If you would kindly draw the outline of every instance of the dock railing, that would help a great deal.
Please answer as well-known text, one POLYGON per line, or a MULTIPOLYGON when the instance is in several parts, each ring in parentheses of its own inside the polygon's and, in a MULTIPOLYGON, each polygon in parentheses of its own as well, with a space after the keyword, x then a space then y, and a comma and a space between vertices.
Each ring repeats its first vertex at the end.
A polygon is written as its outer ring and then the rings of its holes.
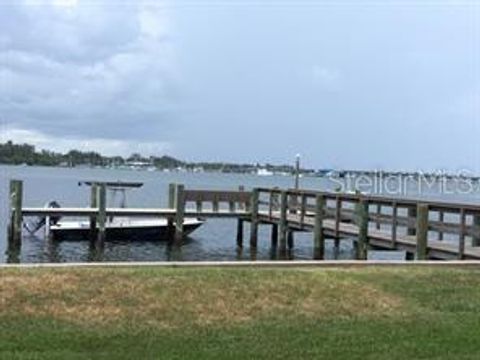
MULTIPOLYGON (((277 222, 280 227, 280 244, 282 244, 283 231, 293 230, 298 231, 314 229, 319 217, 328 221, 329 227, 321 230, 336 240, 343 236, 358 235, 358 245, 369 247, 369 240, 377 238, 387 238, 391 249, 403 248, 411 250, 411 245, 406 246, 403 240, 413 240, 416 244, 415 254, 418 260, 448 252, 460 259, 477 255, 466 253, 466 248, 480 247, 480 205, 433 201, 421 199, 409 199, 361 194, 351 194, 290 189, 284 190, 273 188, 257 188, 259 203, 258 212, 262 222, 277 222), (450 247, 441 247, 441 242, 450 244, 450 247), (455 242, 457 248, 452 247, 455 242)), ((366 257, 365 249, 359 249, 360 257, 366 257)))
POLYGON ((231 217, 238 218, 242 225, 243 231, 243 220, 241 217, 249 216, 252 206, 252 192, 246 192, 242 186, 238 191, 191 190, 185 190, 184 185, 179 184, 173 185, 171 183, 169 193, 169 204, 173 205, 175 212, 175 216, 174 220, 175 226, 175 235, 174 239, 176 244, 180 244, 184 236, 183 224, 185 216, 206 217, 231 217), (193 208, 189 205, 193 203, 193 208))

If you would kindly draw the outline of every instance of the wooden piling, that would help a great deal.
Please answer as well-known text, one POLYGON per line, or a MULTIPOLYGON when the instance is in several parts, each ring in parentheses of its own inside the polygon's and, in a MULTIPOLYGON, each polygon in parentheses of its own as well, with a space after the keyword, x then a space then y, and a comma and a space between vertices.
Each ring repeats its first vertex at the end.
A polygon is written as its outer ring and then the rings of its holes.
POLYGON ((290 230, 287 231, 287 241, 288 249, 291 250, 294 248, 294 231, 290 229, 290 230))
MULTIPOLYGON (((407 214, 409 222, 415 222, 415 220, 417 217, 417 208, 413 207, 409 207, 407 211, 407 214)), ((414 225, 410 224, 407 227, 407 235, 411 236, 415 236, 416 234, 416 228, 414 225)))
POLYGON ((279 229, 279 237, 280 251, 285 252, 286 252, 287 242, 287 209, 288 203, 287 205, 288 198, 286 190, 281 192, 280 210, 279 229))
POLYGON ((98 228, 97 243, 102 245, 105 239, 106 225, 106 183, 101 183, 97 185, 98 216, 97 217, 98 228))
POLYGON ((235 212, 236 206, 235 208, 235 203, 234 201, 230 201, 229 204, 229 210, 231 213, 235 212))
POLYGON ((10 180, 10 209, 11 213, 10 218, 9 232, 8 236, 9 240, 9 246, 12 250, 21 247, 22 224, 23 218, 22 212, 23 192, 23 182, 20 180, 10 180))
POLYGON ((184 184, 177 184, 175 191, 175 207, 176 211, 175 216, 175 228, 174 245, 178 246, 182 245, 184 236, 184 223, 185 205, 185 201, 184 184))
MULTIPOLYGON (((176 184, 174 183, 170 183, 168 189, 168 208, 171 209, 175 209, 176 193, 176 184)), ((168 240, 169 242, 173 241, 175 234, 174 217, 170 216, 167 219, 167 226, 168 240)))
POLYGON ((259 223, 258 219, 259 203, 259 193, 258 189, 253 189, 252 191, 251 202, 251 211, 250 234, 250 246, 251 248, 255 248, 257 247, 258 235, 258 227, 259 223))
POLYGON ((272 248, 276 248, 278 245, 278 225, 276 224, 272 224, 271 229, 271 246, 272 248))
POLYGON ((426 260, 427 258, 428 234, 429 218, 429 208, 428 204, 418 204, 416 211, 417 218, 416 223, 416 260, 426 260))
MULTIPOLYGON (((442 223, 444 222, 444 213, 443 211, 439 211, 439 222, 442 223)), ((441 241, 443 240, 443 235, 444 235, 442 231, 438 231, 438 240, 441 241)))
POLYGON ((280 208, 279 200, 279 196, 278 189, 276 186, 274 189, 276 191, 271 193, 271 208, 272 212, 278 212, 280 208))
POLYGON ((218 212, 219 210, 219 202, 216 196, 215 197, 212 203, 212 208, 213 212, 218 212))
POLYGON ((325 200, 324 196, 320 195, 316 195, 315 212, 314 235, 314 259, 320 260, 324 260, 324 255, 325 241, 323 229, 324 211, 326 201, 325 200))
POLYGON ((289 214, 297 214, 298 207, 299 203, 298 198, 298 193, 292 194, 292 192, 289 196, 289 200, 288 211, 289 214))
POLYGON ((236 241, 238 249, 243 247, 243 238, 244 220, 241 218, 240 217, 237 221, 237 234, 236 241))
POLYGON ((305 223, 305 219, 307 204, 307 197, 304 195, 306 194, 302 194, 301 198, 301 202, 300 219, 300 225, 302 229, 304 229, 305 223))
POLYGON ((377 204, 376 209, 376 215, 377 217, 375 225, 377 230, 380 230, 381 228, 380 215, 381 217, 382 211, 382 206, 381 204, 377 204))
POLYGON ((460 212, 460 225, 459 244, 458 255, 458 259, 461 260, 464 258, 465 248, 466 225, 466 217, 465 210, 463 207, 460 212))
POLYGON ((339 231, 341 219, 341 214, 342 202, 339 196, 337 194, 335 202, 335 238, 338 239, 339 237, 339 231))
POLYGON ((472 237, 472 246, 480 246, 480 215, 473 215, 473 226, 474 234, 472 237))
MULTIPOLYGON (((90 207, 96 209, 98 208, 98 204, 97 197, 98 188, 96 183, 92 183, 90 190, 90 207)), ((90 240, 93 241, 95 240, 96 236, 97 220, 95 215, 91 215, 89 220, 90 222, 89 226, 90 230, 89 229, 90 235, 90 240)))
POLYGON ((340 230, 341 217, 342 201, 338 195, 336 196, 335 205, 335 229, 334 244, 334 248, 335 258, 337 258, 339 253, 340 241, 340 233, 339 228, 340 230))
MULTIPOLYGON (((241 203, 241 201, 238 205, 238 209, 241 210, 246 210, 248 206, 247 207, 247 203, 241 203)), ((242 185, 241 184, 238 188, 239 193, 240 192, 244 192, 245 191, 245 187, 242 185)))
POLYGON ((361 198, 356 206, 356 211, 358 226, 357 256, 357 259, 362 260, 367 260, 368 242, 368 234, 369 214, 368 203, 365 199, 361 198))
POLYGON ((395 201, 392 205, 392 249, 396 249, 397 245, 397 238, 398 218, 398 206, 396 202, 395 201))
POLYGON ((272 218, 273 212, 273 206, 274 200, 273 202, 274 193, 272 192, 270 192, 269 197, 269 205, 268 212, 269 220, 273 219, 272 218))
POLYGON ((171 183, 169 184, 168 193, 168 208, 173 209, 175 208, 176 192, 176 185, 175 183, 171 183))

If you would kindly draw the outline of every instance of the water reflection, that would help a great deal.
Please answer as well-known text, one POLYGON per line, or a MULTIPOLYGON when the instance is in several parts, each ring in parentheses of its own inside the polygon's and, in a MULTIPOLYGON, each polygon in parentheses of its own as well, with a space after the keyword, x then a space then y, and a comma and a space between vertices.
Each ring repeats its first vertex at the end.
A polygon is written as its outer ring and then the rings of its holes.
POLYGON ((235 260, 239 261, 243 261, 247 260, 254 261, 265 259, 266 260, 295 260, 295 251, 292 249, 282 249, 276 246, 270 246, 268 253, 268 257, 263 257, 263 252, 256 248, 249 248, 245 249, 241 247, 236 247, 236 255, 235 260))
POLYGON ((51 239, 47 239, 43 242, 45 243, 44 250, 44 254, 46 255, 48 263, 49 262, 61 262, 61 257, 59 251, 59 243, 54 241, 51 239))
POLYGON ((5 254, 6 256, 6 262, 11 264, 20 263, 20 257, 21 249, 18 247, 11 247, 9 246, 5 254))
POLYGON ((105 243, 102 241, 89 241, 88 252, 88 261, 91 262, 100 262, 104 260, 105 243))
MULTIPOLYGON (((23 242, 22 249, 9 246, 5 254, 5 260, 10 263, 29 262, 91 262, 114 261, 163 261, 218 261, 235 260, 239 261, 252 260, 308 260, 321 258, 321 253, 318 249, 314 252, 312 234, 298 232, 290 247, 282 247, 271 241, 270 236, 266 236, 263 241, 259 241, 258 248, 247 247, 238 247, 234 239, 229 239, 215 249, 205 239, 192 237, 186 238, 182 246, 176 246, 166 241, 124 241, 108 241, 104 242, 92 241, 56 241, 51 239, 34 236, 25 236, 23 242)), ((331 239, 326 239, 324 253, 325 259, 351 259, 355 257, 355 242, 346 240, 338 241, 331 239)))
POLYGON ((181 246, 170 244, 165 247, 166 251, 166 260, 169 261, 183 261, 182 246, 181 246))

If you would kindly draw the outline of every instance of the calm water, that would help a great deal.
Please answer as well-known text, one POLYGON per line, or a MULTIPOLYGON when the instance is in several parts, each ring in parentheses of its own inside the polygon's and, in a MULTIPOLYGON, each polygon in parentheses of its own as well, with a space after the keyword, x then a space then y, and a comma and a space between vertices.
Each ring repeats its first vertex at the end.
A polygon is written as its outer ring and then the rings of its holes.
MULTIPOLYGON (((168 183, 184 183, 187 188, 224 190, 237 189, 239 185, 243 185, 248 189, 258 186, 269 187, 277 186, 283 188, 292 187, 293 181, 292 177, 214 174, 170 173, 121 170, 91 169, 74 169, 0 166, 0 262, 8 261, 6 254, 6 232, 8 208, 7 198, 9 178, 22 179, 24 183, 24 206, 43 206, 46 202, 54 199, 64 206, 89 206, 89 187, 78 187, 78 182, 83 180, 116 181, 140 181, 144 183, 143 188, 128 192, 128 205, 134 207, 166 207, 168 183)), ((102 261, 151 261, 180 260, 196 261, 215 260, 244 260, 257 259, 262 260, 276 258, 270 247, 270 226, 260 226, 258 248, 256 252, 251 252, 246 241, 242 253, 236 249, 236 222, 232 220, 210 220, 193 233, 180 250, 172 251, 165 242, 155 241, 130 242, 126 241, 107 241, 104 249, 100 254, 91 250, 88 242, 51 242, 44 239, 40 230, 37 237, 24 234, 19 262, 67 262, 102 261)), ((443 194, 434 186, 419 193, 417 184, 408 184, 407 195, 411 197, 422 197, 455 201, 480 202, 480 196, 478 191, 466 194, 443 194)), ((295 248, 288 256, 293 259, 309 259, 313 258, 312 245, 312 235, 297 233, 295 237, 295 248)), ((339 184, 327 179, 306 177, 301 180, 301 188, 320 190, 331 190, 339 184)), ((342 243, 338 258, 352 258, 352 245, 347 241, 342 243)), ((327 241, 327 257, 334 258, 333 245, 327 241)), ((248 225, 244 230, 248 240, 248 225)), ((371 189, 379 193, 383 190, 371 189)))

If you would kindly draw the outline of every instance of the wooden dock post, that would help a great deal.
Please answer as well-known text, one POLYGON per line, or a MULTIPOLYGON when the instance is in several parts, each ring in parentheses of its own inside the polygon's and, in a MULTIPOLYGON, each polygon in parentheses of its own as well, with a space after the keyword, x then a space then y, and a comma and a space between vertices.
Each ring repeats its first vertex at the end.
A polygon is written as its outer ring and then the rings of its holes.
MULTIPOLYGON (((443 211, 439 211, 439 222, 442 223, 444 222, 444 213, 443 211)), ((441 241, 443 240, 443 235, 444 235, 442 231, 438 231, 438 240, 441 241)))
POLYGON ((251 202, 251 209, 250 242, 250 247, 252 248, 256 248, 257 246, 258 234, 258 227, 259 223, 258 219, 259 203, 259 190, 257 189, 253 189, 252 191, 251 202))
POLYGON ((237 235, 236 239, 237 247, 239 248, 243 248, 244 228, 244 220, 241 218, 240 217, 237 221, 237 235))
POLYGON ((287 192, 282 190, 281 195, 280 213, 279 228, 279 235, 280 251, 284 253, 286 253, 287 241, 287 208, 288 204, 287 203, 288 199, 287 192))
POLYGON ((13 249, 18 249, 21 247, 22 227, 22 222, 23 218, 22 213, 23 191, 23 182, 20 180, 10 180, 10 209, 11 213, 10 218, 9 235, 8 233, 9 243, 9 247, 13 249))
POLYGON ((336 239, 339 238, 339 231, 341 219, 341 212, 342 202, 339 196, 340 195, 337 195, 335 201, 335 237, 336 239))
POLYGON ((342 200, 341 200, 339 195, 337 195, 335 201, 335 227, 334 246, 335 258, 337 258, 339 252, 340 240, 340 234, 339 230, 340 228, 341 218, 342 200))
MULTIPOLYGON (((168 189, 168 208, 171 209, 175 209, 176 191, 176 184, 174 183, 170 183, 168 189)), ((173 240, 175 232, 174 221, 174 217, 170 216, 168 217, 167 218, 167 226, 168 240, 169 242, 173 240)))
POLYGON ((105 239, 106 225, 106 183, 100 183, 97 187, 97 191, 98 213, 97 219, 98 225, 98 232, 97 241, 98 245, 102 245, 105 239))
POLYGON ((472 246, 480 246, 480 215, 473 215, 473 229, 475 233, 476 234, 472 236, 472 246))
POLYGON ((294 247, 294 231, 291 229, 287 231, 287 238, 288 250, 292 250, 294 247))
MULTIPOLYGON (((241 203, 241 201, 238 205, 239 210, 247 210, 247 204, 245 203, 241 203)), ((240 185, 238 189, 239 192, 243 192, 245 191, 245 187, 242 185, 240 185)))
POLYGON ((229 204, 229 211, 232 213, 234 213, 236 209, 235 203, 234 201, 230 201, 229 204))
POLYGON ((213 200, 212 203, 212 211, 214 212, 218 212, 219 210, 219 202, 217 196, 215 195, 213 200))
MULTIPOLYGON (((238 218, 237 223, 237 248, 241 249, 243 248, 244 234, 244 219, 240 218, 238 218)), ((238 205, 238 209, 241 210, 247 210, 247 204, 245 203, 240 202, 238 205)), ((238 189, 239 192, 243 192, 245 191, 245 187, 241 184, 238 189)))
POLYGON ((429 215, 429 208, 428 204, 418 204, 416 211, 417 216, 416 227, 416 260, 427 260, 427 247, 428 237, 429 215))
POLYGON ((392 233, 392 249, 396 249, 397 247, 397 241, 398 215, 398 206, 397 202, 393 202, 392 205, 392 229, 391 227, 392 233))
POLYGON ((381 204, 377 204, 376 207, 376 214, 377 216, 376 223, 375 225, 377 230, 380 230, 381 228, 380 215, 381 217, 382 211, 382 206, 381 204))
POLYGON ((273 248, 277 248, 278 244, 278 225, 276 224, 272 224, 271 229, 271 247, 273 248))
MULTIPOLYGON (((417 217, 417 208, 413 207, 409 207, 407 211, 407 214, 409 222, 415 221, 414 219, 418 218, 417 217)), ((416 234, 416 227, 411 225, 407 225, 407 235, 411 236, 415 236, 416 234)))
POLYGON ((368 202, 361 198, 358 203, 356 210, 358 220, 358 234, 357 255, 357 259, 362 260, 367 260, 368 242, 368 236, 369 214, 369 207, 368 202))
POLYGON ((175 208, 176 183, 170 183, 168 189, 168 208, 173 209, 175 208))
POLYGON ((11 180, 9 186, 9 223, 7 229, 7 248, 5 254, 7 263, 20 263, 20 257, 22 241, 22 216, 23 188, 23 182, 20 180, 11 180))
POLYGON ((325 198, 321 195, 316 195, 315 212, 314 235, 314 259, 319 260, 323 260, 324 256, 325 240, 323 230, 324 211, 325 205, 325 198))
POLYGON ((185 200, 184 185, 177 183, 175 193, 175 206, 176 210, 175 217, 175 228, 174 245, 178 246, 182 245, 184 234, 184 222, 185 204, 185 200))
POLYGON ((465 255, 465 246, 466 226, 466 216, 465 209, 461 207, 460 214, 460 228, 459 241, 458 258, 459 260, 463 260, 465 255))
MULTIPOLYGON (((90 207, 97 210, 98 206, 97 195, 98 187, 96 183, 92 183, 90 190, 90 207)), ((96 236, 97 220, 95 215, 91 215, 93 216, 90 216, 90 240, 94 240, 96 236)))

